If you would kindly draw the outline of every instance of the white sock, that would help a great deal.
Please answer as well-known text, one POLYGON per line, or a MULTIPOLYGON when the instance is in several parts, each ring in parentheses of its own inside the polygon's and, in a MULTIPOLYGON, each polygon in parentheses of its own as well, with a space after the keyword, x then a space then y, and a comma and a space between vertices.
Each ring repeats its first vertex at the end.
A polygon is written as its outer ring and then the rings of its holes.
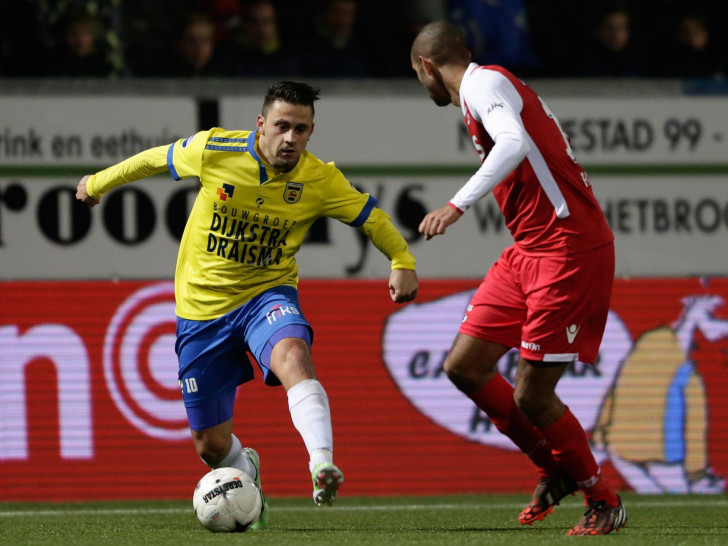
POLYGON ((257 479, 257 470, 254 465, 247 456, 242 451, 242 445, 238 438, 232 433, 232 445, 226 457, 218 464, 213 467, 214 468, 232 467, 241 470, 251 476, 254 480, 257 479))
POLYGON ((333 462, 333 437, 330 410, 326 393, 323 387, 318 380, 311 379, 299 382, 288 390, 288 402, 293 424, 303 439, 310 457, 309 468, 311 472, 317 462, 333 462))

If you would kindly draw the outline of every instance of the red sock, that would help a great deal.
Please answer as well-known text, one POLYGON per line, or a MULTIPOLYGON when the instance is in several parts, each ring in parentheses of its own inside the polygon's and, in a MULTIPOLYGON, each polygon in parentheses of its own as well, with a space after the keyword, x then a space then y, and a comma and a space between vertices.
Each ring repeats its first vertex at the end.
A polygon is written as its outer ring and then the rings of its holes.
POLYGON ((491 381, 469 396, 479 408, 485 412, 498 430, 512 440, 517 447, 537 466, 540 478, 559 475, 562 471, 553 456, 551 447, 537 428, 532 425, 516 405, 513 397, 514 389, 501 375, 496 374, 491 381))
POLYGON ((619 501, 617 496, 608 485, 606 479, 601 476, 599 467, 590 449, 585 432, 576 418, 567 407, 563 415, 554 423, 542 429, 541 432, 552 447, 553 458, 563 467, 569 469, 569 474, 573 477, 584 492, 587 501, 605 501, 610 506, 617 506, 619 501))

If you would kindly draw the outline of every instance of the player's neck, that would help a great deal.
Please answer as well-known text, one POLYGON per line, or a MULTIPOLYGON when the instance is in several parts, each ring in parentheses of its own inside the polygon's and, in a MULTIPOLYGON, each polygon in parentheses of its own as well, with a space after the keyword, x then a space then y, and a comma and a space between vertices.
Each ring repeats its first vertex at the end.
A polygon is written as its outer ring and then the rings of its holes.
POLYGON ((443 83, 450 94, 452 104, 459 107, 460 105, 460 87, 467 68, 467 66, 455 65, 447 65, 440 68, 440 72, 443 83))

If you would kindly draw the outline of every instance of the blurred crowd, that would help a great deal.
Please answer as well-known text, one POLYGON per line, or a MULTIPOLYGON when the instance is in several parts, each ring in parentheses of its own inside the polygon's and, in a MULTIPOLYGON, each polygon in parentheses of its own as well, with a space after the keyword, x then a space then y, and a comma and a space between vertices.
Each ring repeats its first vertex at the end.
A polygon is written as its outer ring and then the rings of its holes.
POLYGON ((728 74, 728 0, 625 0, 621 1, 533 0, 14 0, 0 21, 0 78, 56 77, 69 78, 219 78, 242 77, 284 78, 288 77, 383 78, 414 77, 409 60, 409 48, 416 33, 428 21, 447 18, 463 28, 476 63, 499 64, 524 77, 651 77, 724 79, 728 74))

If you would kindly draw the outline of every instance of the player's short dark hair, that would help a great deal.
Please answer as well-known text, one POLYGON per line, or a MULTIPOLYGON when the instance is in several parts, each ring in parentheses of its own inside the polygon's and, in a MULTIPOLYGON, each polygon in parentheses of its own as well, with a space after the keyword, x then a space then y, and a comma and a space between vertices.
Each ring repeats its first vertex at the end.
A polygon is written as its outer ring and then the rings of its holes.
POLYGON ((467 65, 470 61, 470 55, 463 32, 458 26, 448 21, 443 20, 432 22, 423 27, 414 41, 411 50, 411 59, 415 60, 420 56, 428 57, 438 66, 454 63, 467 65))
POLYGON ((310 106, 312 110, 312 115, 314 112, 314 102, 319 99, 320 89, 317 89, 305 83, 289 81, 280 81, 270 86, 265 95, 263 104, 262 113, 265 116, 270 105, 278 100, 291 104, 298 105, 310 106))

